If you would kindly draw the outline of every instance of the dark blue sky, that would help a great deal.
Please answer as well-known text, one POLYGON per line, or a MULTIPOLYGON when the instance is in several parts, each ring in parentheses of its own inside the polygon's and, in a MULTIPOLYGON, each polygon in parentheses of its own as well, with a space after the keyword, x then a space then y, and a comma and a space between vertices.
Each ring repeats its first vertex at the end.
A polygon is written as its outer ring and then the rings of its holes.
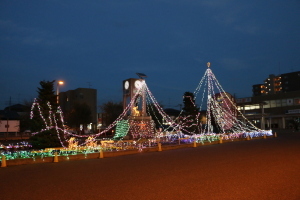
POLYGON ((204 74, 207 62, 211 62, 211 69, 225 90, 239 97, 250 97, 252 93, 252 85, 261 83, 270 74, 286 73, 300 70, 300 0, 277 0, 271 1, 251 0, 97 0, 82 1, 77 0, 1 0, 0 8, 0 110, 7 106, 11 96, 12 103, 19 103, 37 97, 37 88, 42 80, 50 81, 61 79, 65 81, 65 85, 60 90, 64 91, 78 88, 95 88, 98 92, 98 103, 100 104, 109 100, 122 101, 122 80, 129 78, 137 78, 136 72, 141 72, 147 75, 147 84, 157 100, 167 107, 171 107, 182 103, 182 94, 187 91, 193 92, 204 74))

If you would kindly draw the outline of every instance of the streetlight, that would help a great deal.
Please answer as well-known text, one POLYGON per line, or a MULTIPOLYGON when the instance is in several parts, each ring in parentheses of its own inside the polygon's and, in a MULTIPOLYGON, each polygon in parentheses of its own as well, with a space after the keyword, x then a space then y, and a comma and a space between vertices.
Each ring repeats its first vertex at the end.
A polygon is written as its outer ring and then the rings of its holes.
POLYGON ((64 84, 64 81, 57 81, 57 95, 56 93, 57 97, 57 104, 59 104, 59 86, 64 84))

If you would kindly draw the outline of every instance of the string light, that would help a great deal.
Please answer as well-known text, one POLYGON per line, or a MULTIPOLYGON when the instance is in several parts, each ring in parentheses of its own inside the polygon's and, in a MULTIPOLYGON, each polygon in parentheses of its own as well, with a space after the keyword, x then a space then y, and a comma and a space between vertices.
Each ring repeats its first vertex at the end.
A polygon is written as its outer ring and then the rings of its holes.
POLYGON ((120 139, 122 139, 128 134, 129 128, 129 124, 128 120, 121 120, 117 123, 116 128, 115 136, 112 138, 118 140, 120 139))
MULTIPOLYGON (((208 67, 200 81, 194 92, 194 100, 191 96, 185 98, 189 99, 196 110, 195 101, 200 99, 196 97, 202 92, 199 105, 199 110, 201 111, 202 107, 206 106, 206 122, 203 128, 200 121, 200 111, 193 116, 183 116, 183 110, 181 110, 179 115, 174 119, 167 115, 163 109, 158 103, 148 87, 145 81, 142 82, 142 86, 137 90, 130 102, 117 119, 104 130, 96 134, 84 135, 80 135, 69 132, 64 128, 63 114, 59 106, 56 112, 53 112, 52 107, 48 101, 47 105, 49 111, 47 121, 41 107, 37 100, 34 100, 31 110, 31 119, 35 116, 33 111, 36 107, 40 117, 44 123, 45 127, 39 132, 51 129, 55 129, 60 142, 63 147, 67 137, 73 137, 80 138, 87 137, 91 137, 81 144, 76 144, 79 146, 95 146, 94 139, 116 126, 116 133, 113 139, 123 139, 129 132, 134 139, 147 138, 151 139, 165 137, 168 141, 173 138, 188 137, 194 138, 197 141, 213 141, 220 136, 223 136, 223 139, 231 139, 243 137, 257 137, 265 134, 269 136, 273 132, 262 130, 254 126, 237 108, 232 98, 224 90, 217 80, 210 67, 208 67), (160 115, 164 121, 168 126, 159 132, 155 132, 155 125, 153 120, 146 120, 126 119, 129 111, 137 103, 139 103, 142 96, 146 97, 147 114, 154 117, 160 127, 164 127, 156 113, 160 115), (218 134, 215 133, 213 122, 219 130, 218 134), (190 134, 182 136, 182 131, 190 134), (168 128, 174 129, 172 131, 168 132, 168 128), (243 120, 237 118, 238 114, 243 120), (187 131, 192 128, 193 131, 187 131), (62 139, 61 134, 64 136, 62 139)), ((32 134, 38 134, 38 132, 32 134)))

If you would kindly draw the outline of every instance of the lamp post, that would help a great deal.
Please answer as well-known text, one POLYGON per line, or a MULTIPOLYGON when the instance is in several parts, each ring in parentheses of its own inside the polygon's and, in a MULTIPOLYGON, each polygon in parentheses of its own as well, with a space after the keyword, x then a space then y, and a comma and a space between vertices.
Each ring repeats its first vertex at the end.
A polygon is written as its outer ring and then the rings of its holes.
POLYGON ((56 93, 57 97, 57 104, 59 104, 59 86, 64 84, 64 81, 57 81, 57 95, 56 93))

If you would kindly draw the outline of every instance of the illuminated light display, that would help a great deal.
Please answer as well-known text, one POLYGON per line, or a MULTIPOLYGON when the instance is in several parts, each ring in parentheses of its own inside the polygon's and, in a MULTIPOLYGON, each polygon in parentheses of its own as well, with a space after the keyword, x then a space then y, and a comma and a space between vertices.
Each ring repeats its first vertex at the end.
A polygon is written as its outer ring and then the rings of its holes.
POLYGON ((98 148, 97 142, 95 138, 90 136, 86 139, 85 144, 86 153, 91 150, 93 153, 94 151, 94 150, 98 148))
POLYGON ((124 138, 128 133, 129 129, 129 125, 128 120, 119 120, 121 121, 117 122, 115 135, 114 135, 113 139, 119 140, 124 138))
POLYGON ((206 121, 205 126, 202 131, 204 134, 209 135, 214 134, 217 128, 219 134, 224 135, 223 139, 229 138, 244 137, 258 135, 272 135, 272 131, 261 130, 251 123, 237 108, 233 97, 223 89, 213 73, 210 66, 210 63, 208 63, 208 67, 204 75, 200 81, 194 93, 196 99, 197 95, 201 93, 200 105, 200 110, 206 106, 206 121), (236 117, 239 115, 243 120, 240 120, 236 117))
MULTIPOLYGON (((208 67, 195 90, 194 95, 194 99, 199 107, 200 112, 195 117, 187 116, 183 116, 181 111, 178 117, 174 119, 167 115, 163 109, 158 103, 148 87, 145 81, 141 81, 138 88, 134 96, 118 118, 104 130, 96 134, 84 135, 80 135, 69 132, 64 127, 64 118, 60 107, 54 112, 50 103, 47 103, 49 113, 44 113, 38 101, 35 99, 31 109, 31 118, 33 118, 35 112, 41 118, 45 126, 40 132, 51 129, 55 129, 62 146, 66 150, 61 150, 61 154, 84 152, 97 152, 100 148, 104 150, 110 150, 130 149, 135 148, 140 150, 144 147, 154 145, 160 142, 170 143, 183 138, 189 138, 180 141, 185 142, 191 142, 195 141, 199 143, 218 141, 220 137, 224 140, 231 140, 241 138, 251 137, 272 136, 272 130, 262 130, 256 127, 242 115, 237 108, 233 97, 222 88, 212 71, 209 64, 208 67), (108 143, 102 143, 106 145, 97 144, 95 138, 110 130, 116 126, 116 132, 114 138, 108 143), (146 101, 146 107, 147 117, 143 118, 143 112, 138 109, 137 104, 142 104, 141 97, 146 101), (200 114, 206 108, 205 123, 199 122, 200 114), (122 141, 129 134, 135 141, 132 142, 122 141), (167 124, 167 128, 156 130, 154 121, 151 117, 157 122, 159 127, 163 127, 167 124), (82 144, 78 144, 75 138, 83 138, 87 138, 82 144), (130 113, 135 106, 136 109, 132 116, 128 118, 128 113, 130 113), (186 131, 191 127, 193 127, 194 132, 186 131), (64 146, 64 142, 68 142, 69 146, 64 146), (243 120, 237 119, 238 114, 243 120), (143 138, 148 140, 141 143, 143 138), (189 134, 184 136, 183 131, 189 134), (161 117, 164 122, 160 122, 161 117), (68 140, 65 138, 72 138, 68 140)), ((26 152, 18 154, 17 157, 35 157, 30 153, 26 152)), ((43 156, 52 155, 48 152, 35 153, 43 156)))
POLYGON ((130 126, 129 132, 130 130, 132 137, 133 135, 133 139, 144 138, 153 138, 155 135, 155 131, 154 133, 155 128, 155 124, 154 124, 153 120, 148 121, 138 120, 129 120, 129 128, 130 126))
POLYGON ((68 149, 73 150, 71 149, 76 149, 78 146, 78 141, 76 141, 75 137, 71 137, 68 142, 69 144, 68 145, 68 149))
MULTIPOLYGON (((39 110, 39 115, 42 119, 44 123, 45 128, 40 131, 41 132, 55 128, 54 129, 56 130, 57 134, 58 137, 62 146, 65 147, 62 140, 61 141, 60 132, 61 130, 63 134, 65 132, 63 124, 64 124, 62 112, 59 106, 57 109, 57 112, 53 112, 52 109, 52 107, 48 101, 47 104, 49 111, 48 116, 48 120, 45 119, 44 115, 45 115, 42 111, 42 109, 40 105, 37 100, 35 98, 33 104, 31 108, 31 115, 30 113, 31 120, 34 116, 34 110, 37 106, 38 112, 39 110), (55 113, 58 113, 60 118, 61 119, 59 119, 62 125, 62 128, 58 126, 58 124, 55 113)), ((40 133, 38 132, 36 133, 32 133, 35 134, 40 133)))

